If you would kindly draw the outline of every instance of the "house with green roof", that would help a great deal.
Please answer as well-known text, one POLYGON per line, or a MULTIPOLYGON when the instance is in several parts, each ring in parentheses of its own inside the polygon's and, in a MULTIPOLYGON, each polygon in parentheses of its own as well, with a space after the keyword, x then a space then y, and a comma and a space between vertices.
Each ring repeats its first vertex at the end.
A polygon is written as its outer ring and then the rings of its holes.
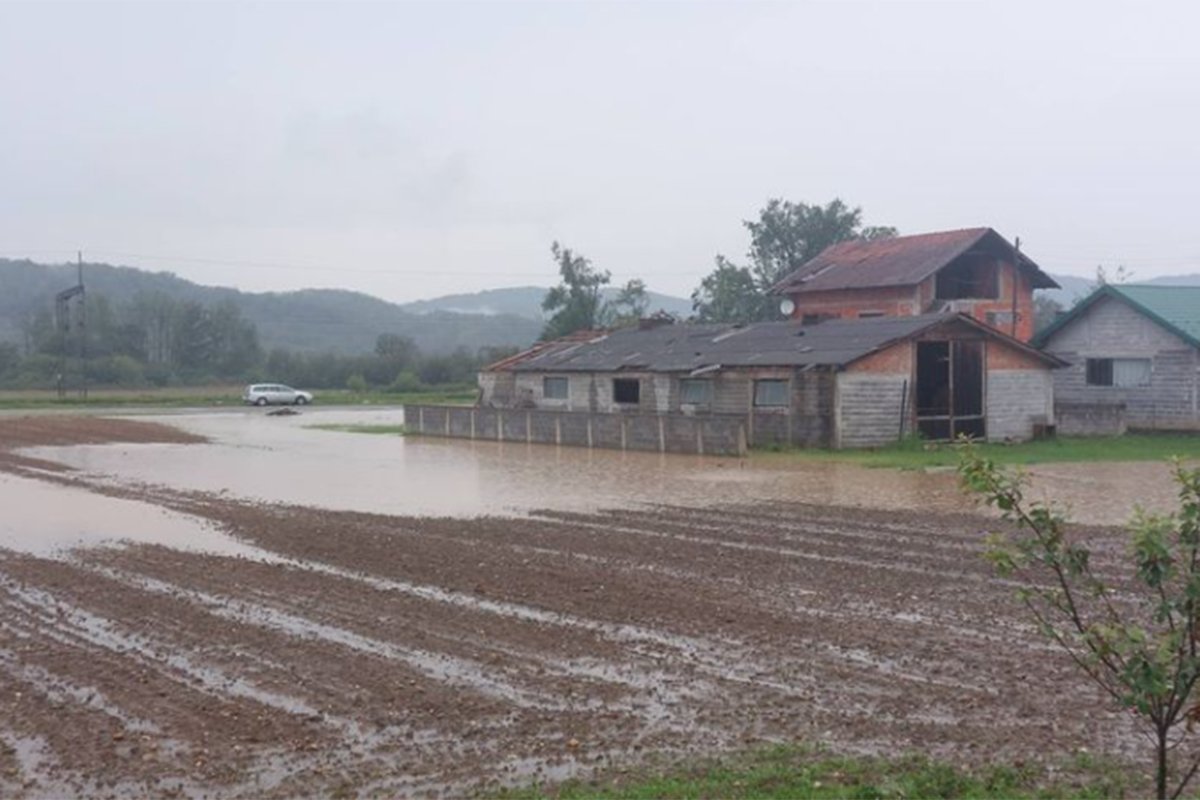
POLYGON ((1200 430, 1200 286, 1103 285, 1038 335, 1033 344, 1070 364, 1054 372, 1056 415, 1061 433, 1098 433, 1097 428, 1183 430, 1200 430))

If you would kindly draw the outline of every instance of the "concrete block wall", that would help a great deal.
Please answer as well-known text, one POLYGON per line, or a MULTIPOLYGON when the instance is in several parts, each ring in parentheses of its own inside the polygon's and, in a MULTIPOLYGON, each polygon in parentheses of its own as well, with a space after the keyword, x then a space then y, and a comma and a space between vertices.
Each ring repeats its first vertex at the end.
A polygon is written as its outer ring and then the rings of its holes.
POLYGON ((482 407, 405 405, 405 424, 407 431, 412 434, 483 440, 552 444, 627 450, 719 455, 744 455, 748 448, 745 415, 686 416, 681 414, 599 413, 557 411, 541 409, 499 409, 482 407))
MULTIPOLYGON (((911 388, 906 375, 863 372, 843 372, 837 374, 836 447, 853 448, 882 446, 897 441, 900 435, 902 413, 911 420, 912 410, 904 399, 907 390, 911 395, 911 388)), ((912 434, 911 425, 905 423, 904 430, 906 435, 912 434)))
POLYGON ((1123 435, 1127 429, 1124 404, 1086 403, 1056 403, 1056 424, 1058 434, 1066 436, 1114 436, 1123 435))
POLYGON ((1049 370, 992 370, 988 371, 985 391, 987 424, 987 438, 992 441, 1015 440, 1020 441, 1032 438, 1035 424, 1054 424, 1053 391, 1053 374, 1049 370))
POLYGON ((1069 405, 1124 405, 1126 423, 1132 428, 1165 429, 1200 429, 1200 351, 1125 303, 1113 298, 1102 298, 1078 318, 1051 337, 1044 345, 1045 350, 1069 362, 1070 366, 1055 371, 1055 397, 1061 403, 1069 405), (1151 384, 1140 387, 1089 386, 1086 380, 1086 362, 1088 358, 1147 358, 1151 360, 1151 384))

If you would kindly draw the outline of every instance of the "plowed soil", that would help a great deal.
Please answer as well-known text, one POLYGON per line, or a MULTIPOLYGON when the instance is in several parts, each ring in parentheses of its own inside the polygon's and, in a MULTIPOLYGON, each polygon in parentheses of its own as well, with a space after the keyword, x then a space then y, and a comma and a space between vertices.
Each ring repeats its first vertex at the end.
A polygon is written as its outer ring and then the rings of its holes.
MULTIPOLYGON (((961 762, 1057 760, 1080 746, 1121 756, 1140 746, 1128 721, 1080 684, 1070 664, 1028 626, 1009 586, 993 577, 979 553, 987 519, 782 504, 695 509, 669 506, 584 514, 540 512, 523 518, 408 518, 251 503, 155 488, 116 488, 10 454, 0 456, 0 471, 132 497, 211 521, 254 553, 250 559, 146 545, 79 549, 50 558, 0 549, 0 796, 223 796, 466 794, 484 787, 622 768, 655 753, 705 753, 777 740, 819 742, 841 751, 892 754, 916 751, 961 762)), ((35 423, 0 419, 0 452, 28 444, 115 441, 189 441, 187 434, 128 421, 45 418, 35 423)), ((1087 535, 1111 541, 1115 532, 1096 528, 1087 535)))

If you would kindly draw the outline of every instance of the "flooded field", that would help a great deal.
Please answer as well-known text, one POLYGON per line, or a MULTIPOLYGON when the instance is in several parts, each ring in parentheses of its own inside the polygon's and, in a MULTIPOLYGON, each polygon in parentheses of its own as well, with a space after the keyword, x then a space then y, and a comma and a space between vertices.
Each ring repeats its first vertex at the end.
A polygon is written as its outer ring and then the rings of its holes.
MULTIPOLYGON (((850 463, 786 461, 776 457, 744 459, 657 454, 429 438, 370 435, 313 429, 317 425, 395 425, 404 422, 401 410, 309 409, 299 416, 266 418, 260 410, 147 417, 210 440, 203 448, 160 443, 29 448, 21 452, 70 466, 121 485, 150 483, 189 491, 224 492, 242 498, 378 513, 457 516, 522 513, 532 509, 589 510, 652 503, 695 505, 756 501, 796 501, 827 505, 959 513, 971 510, 951 469, 931 472, 870 469, 850 463)), ((1095 524, 1123 523, 1138 502, 1150 508, 1172 508, 1176 497, 1166 464, 1052 464, 1033 468, 1034 489, 1065 503, 1079 521, 1095 524)))
MULTIPOLYGON (((989 521, 966 510, 949 474, 898 473, 821 464, 786 469, 741 462, 398 438, 311 430, 312 423, 394 422, 387 413, 323 411, 285 419, 244 413, 163 417, 170 427, 98 419, 0 420, 0 677, 0 797, 43 797, 86 794, 121 796, 460 795, 484 787, 622 768, 653 754, 707 753, 769 741, 804 739, 849 752, 921 752, 959 762, 1055 759, 1081 747, 1123 756, 1140 743, 1100 698, 1078 690, 1071 666, 1027 625, 1009 586, 991 576, 978 550, 989 521)), ((1089 486, 1085 472, 1044 472, 1057 486, 1089 486)), ((1128 465, 1092 480, 1128 481, 1128 465)), ((1088 535, 1112 544, 1114 531, 1094 528, 1088 535)))

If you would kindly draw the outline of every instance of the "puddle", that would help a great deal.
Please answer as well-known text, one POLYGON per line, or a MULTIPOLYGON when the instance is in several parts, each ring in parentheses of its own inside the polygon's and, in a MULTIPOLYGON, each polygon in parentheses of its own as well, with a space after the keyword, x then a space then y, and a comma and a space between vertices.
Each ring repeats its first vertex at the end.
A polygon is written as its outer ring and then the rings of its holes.
POLYGON ((106 497, 82 489, 70 488, 6 474, 0 475, 0 548, 40 555, 52 555, 77 547, 128 541, 160 544, 172 547, 233 555, 246 555, 252 550, 220 532, 205 521, 143 502, 106 497))
MULTIPOLYGON (((697 506, 779 500, 890 509, 968 512, 975 507, 959 490, 953 470, 927 472, 868 469, 854 464, 793 462, 764 464, 755 460, 633 452, 354 433, 313 429, 313 425, 401 425, 402 409, 311 409, 297 416, 268 418, 259 410, 165 415, 149 418, 210 438, 208 445, 151 444, 29 448, 24 454, 61 462, 120 483, 152 483, 184 490, 223 492, 240 498, 393 515, 471 516, 485 514, 522 514, 534 509, 582 511, 660 503, 697 506)), ((1073 518, 1090 523, 1120 523, 1131 514, 1135 500, 1152 509, 1171 509, 1176 499, 1166 464, 1065 464, 1032 467, 1032 497, 1053 496, 1071 507, 1073 518)))

